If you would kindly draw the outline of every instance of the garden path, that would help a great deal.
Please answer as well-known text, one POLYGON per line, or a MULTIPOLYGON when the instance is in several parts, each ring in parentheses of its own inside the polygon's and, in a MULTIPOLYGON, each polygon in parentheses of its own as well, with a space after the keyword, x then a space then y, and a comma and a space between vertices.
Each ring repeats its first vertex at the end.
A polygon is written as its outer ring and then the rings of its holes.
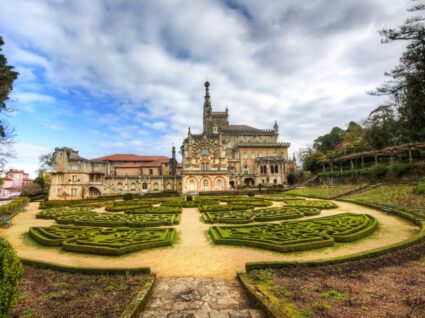
POLYGON ((148 266, 161 277, 210 277, 224 279, 234 278, 237 272, 244 271, 245 263, 259 261, 302 261, 324 259, 348 255, 381 247, 400 242, 410 238, 419 229, 413 225, 396 217, 385 214, 376 210, 350 203, 333 201, 338 205, 338 209, 328 210, 323 210, 319 217, 345 212, 360 213, 366 213, 375 217, 380 223, 379 231, 369 237, 358 242, 346 244, 338 244, 330 248, 294 253, 281 253, 257 249, 232 246, 213 245, 207 234, 209 226, 201 221, 198 209, 194 208, 184 209, 180 224, 176 228, 180 235, 179 243, 173 246, 143 251, 117 257, 80 254, 63 251, 55 247, 44 247, 32 241, 26 234, 30 226, 48 226, 55 224, 55 220, 44 220, 35 218, 38 208, 38 203, 31 203, 26 212, 18 214, 13 220, 13 225, 9 228, 0 230, 0 235, 8 240, 17 251, 18 255, 24 258, 76 267, 129 268, 148 266))

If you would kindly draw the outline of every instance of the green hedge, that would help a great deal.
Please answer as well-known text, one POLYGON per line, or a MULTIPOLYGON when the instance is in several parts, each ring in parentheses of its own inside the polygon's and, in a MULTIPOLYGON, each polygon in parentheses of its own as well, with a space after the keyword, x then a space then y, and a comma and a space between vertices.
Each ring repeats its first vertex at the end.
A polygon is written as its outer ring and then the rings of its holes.
POLYGON ((287 206, 296 207, 309 207, 323 209, 333 209, 338 207, 335 203, 329 201, 317 200, 285 200, 287 206))
POLYGON ((23 274, 23 268, 20 260, 13 249, 10 244, 0 237, 0 317, 4 318, 8 317, 10 312, 20 299, 19 291, 21 279, 23 274))
POLYGON ((377 229, 378 223, 372 216, 364 214, 357 214, 345 213, 332 216, 302 221, 290 221, 277 224, 262 224, 232 227, 222 227, 216 226, 210 227, 209 232, 215 244, 223 244, 249 246, 273 250, 281 252, 288 252, 301 251, 324 247, 332 246, 337 242, 351 242, 365 237, 369 235, 377 229))
POLYGON ((62 208, 53 208, 45 209, 41 211, 36 214, 36 218, 43 219, 54 219, 60 216, 66 215, 77 214, 85 214, 89 213, 96 214, 96 212, 92 211, 91 212, 89 208, 81 207, 66 207, 62 208))
POLYGON ((6 204, 0 206, 0 225, 12 216, 14 213, 19 211, 25 207, 29 202, 29 198, 25 197, 19 197, 6 204))
POLYGON ((306 216, 317 215, 320 213, 320 209, 314 208, 301 208, 281 207, 279 208, 271 208, 254 210, 240 211, 209 212, 203 213, 203 220, 207 223, 243 224, 254 222, 262 222, 300 218, 306 216))
POLYGON ((89 199, 79 200, 62 200, 42 201, 40 204, 40 209, 54 208, 65 207, 102 207, 109 204, 112 204, 114 200, 112 198, 106 197, 102 197, 104 198, 89 199))
POLYGON ((120 255, 150 248, 170 245, 176 240, 176 230, 172 228, 129 228, 125 227, 109 228, 105 228, 81 226, 75 226, 55 225, 48 227, 34 227, 30 228, 29 233, 30 237, 42 245, 53 246, 61 246, 65 250, 74 252, 107 255, 120 255))
POLYGON ((172 213, 181 213, 182 211, 181 207, 171 206, 162 206, 158 207, 142 207, 134 209, 126 210, 124 210, 125 213, 134 214, 141 214, 146 213, 153 214, 172 213))

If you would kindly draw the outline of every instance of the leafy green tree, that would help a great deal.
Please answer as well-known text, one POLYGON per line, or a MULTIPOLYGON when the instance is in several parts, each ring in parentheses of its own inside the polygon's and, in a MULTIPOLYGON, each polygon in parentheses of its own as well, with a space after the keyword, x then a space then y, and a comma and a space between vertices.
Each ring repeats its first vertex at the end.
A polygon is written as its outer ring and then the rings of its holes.
MULTIPOLYGON (((425 140, 425 45, 425 17, 418 15, 405 20, 405 23, 397 28, 384 29, 380 31, 384 43, 396 41, 408 41, 407 46, 401 57, 397 66, 389 72, 384 74, 390 79, 371 94, 390 96, 400 116, 399 120, 402 134, 404 141, 421 141, 425 140)), ((412 0, 416 3, 409 11, 418 13, 425 10, 425 4, 421 1, 412 0)))
POLYGON ((323 165, 327 160, 326 155, 321 152, 316 151, 310 154, 305 157, 303 163, 303 170, 306 171, 316 172, 322 169, 323 165))
POLYGON ((34 183, 39 185, 41 189, 44 189, 45 183, 45 181, 43 177, 39 175, 39 176, 36 177, 33 182, 34 182, 34 183))
MULTIPOLYGON (((17 78, 19 74, 15 70, 14 72, 14 67, 7 64, 7 60, 5 56, 1 53, 2 49, 1 47, 5 44, 4 43, 3 39, 0 35, 0 112, 6 110, 6 102, 9 98, 9 95, 13 88, 13 83, 17 78)), ((7 138, 7 130, 3 121, 0 121, 0 138, 7 138)))
POLYGON ((344 131, 342 135, 343 141, 347 146, 343 150, 344 153, 352 153, 370 150, 370 146, 368 144, 365 139, 365 134, 364 130, 362 126, 352 121, 349 123, 348 128, 344 131))
POLYGON ((335 150, 336 146, 341 143, 343 139, 342 140, 343 129, 342 129, 338 127, 334 127, 331 131, 331 132, 322 136, 319 136, 314 142, 313 146, 316 150, 324 153, 335 150))

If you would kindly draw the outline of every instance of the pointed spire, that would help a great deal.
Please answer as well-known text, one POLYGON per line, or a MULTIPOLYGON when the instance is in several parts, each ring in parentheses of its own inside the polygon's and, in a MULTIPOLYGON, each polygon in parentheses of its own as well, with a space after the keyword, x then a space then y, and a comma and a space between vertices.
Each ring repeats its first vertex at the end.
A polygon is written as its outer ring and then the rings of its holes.
POLYGON ((189 125, 188 130, 188 134, 190 137, 191 133, 191 129, 189 125))
POLYGON ((212 108, 210 99, 209 90, 210 83, 207 80, 204 85, 205 87, 205 96, 203 110, 203 132, 206 133, 210 133, 211 127, 210 128, 209 123, 211 116, 212 108))
POLYGON ((273 127, 275 132, 278 132, 279 127, 276 120, 275 121, 274 126, 273 127))

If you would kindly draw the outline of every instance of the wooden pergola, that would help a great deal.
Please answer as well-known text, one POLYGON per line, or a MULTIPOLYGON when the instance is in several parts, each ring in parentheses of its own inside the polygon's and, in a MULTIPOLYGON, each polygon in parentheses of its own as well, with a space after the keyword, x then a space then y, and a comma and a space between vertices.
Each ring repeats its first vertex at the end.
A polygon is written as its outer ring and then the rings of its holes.
POLYGON ((351 169, 363 168, 367 165, 372 164, 376 164, 382 161, 387 161, 392 163, 395 160, 412 162, 425 159, 421 152, 425 152, 425 142, 419 143, 410 143, 384 148, 379 150, 356 153, 351 154, 335 158, 330 160, 323 165, 323 171, 326 171, 327 166, 332 172, 336 166, 337 167, 342 170, 342 167, 349 165, 351 169))

